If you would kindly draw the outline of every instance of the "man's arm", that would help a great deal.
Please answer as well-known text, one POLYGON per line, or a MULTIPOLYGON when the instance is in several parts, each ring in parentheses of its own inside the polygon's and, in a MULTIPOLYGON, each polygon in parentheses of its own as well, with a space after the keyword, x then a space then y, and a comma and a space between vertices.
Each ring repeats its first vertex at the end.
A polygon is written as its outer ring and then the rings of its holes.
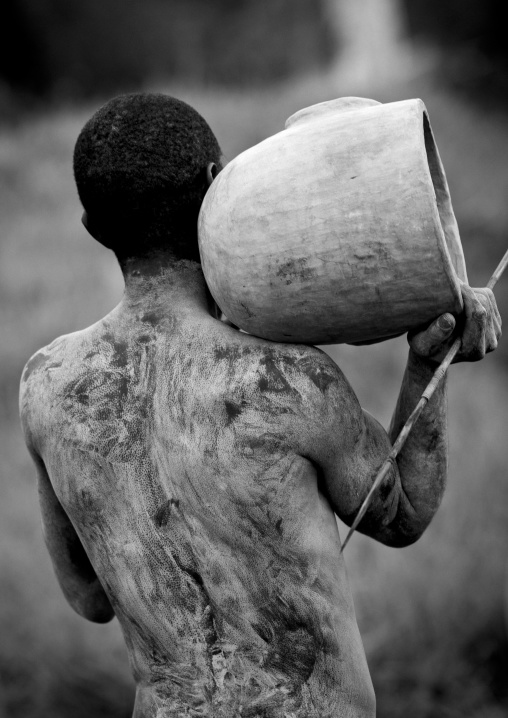
POLYGON ((71 606, 78 614, 91 621, 101 623, 109 622, 115 614, 104 589, 100 583, 80 540, 72 524, 55 493, 43 462, 33 449, 28 447, 37 468, 38 489, 45 540, 58 581, 67 600, 71 606))
MULTIPOLYGON (((348 526, 352 523, 381 465, 390 451, 391 444, 416 404, 447 348, 447 344, 456 322, 450 314, 434 321, 428 329, 411 337, 409 358, 389 436, 375 419, 361 409, 350 387, 337 369, 337 379, 330 384, 314 420, 321 424, 321 432, 307 435, 307 455, 321 470, 321 484, 337 514, 348 526)), ((395 546, 406 546, 419 538, 438 508, 444 490, 447 466, 446 407, 446 378, 437 390, 415 426, 397 460, 374 496, 367 512, 358 529, 384 543, 395 546)), ((476 361, 495 348, 500 334, 500 319, 491 290, 473 290, 463 287, 464 306, 461 353, 457 356, 457 361, 476 361)))

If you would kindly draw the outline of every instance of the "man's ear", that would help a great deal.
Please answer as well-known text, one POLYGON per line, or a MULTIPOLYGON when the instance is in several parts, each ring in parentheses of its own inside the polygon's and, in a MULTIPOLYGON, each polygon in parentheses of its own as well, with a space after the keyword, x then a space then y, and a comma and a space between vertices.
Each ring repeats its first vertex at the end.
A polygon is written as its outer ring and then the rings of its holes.
POLYGON ((81 220, 83 225, 89 234, 97 241, 104 246, 109 249, 110 248, 106 242, 102 239, 101 234, 91 221, 86 210, 82 214, 81 220))
POLYGON ((216 164, 212 162, 213 163, 209 163, 206 169, 206 176, 207 186, 210 186, 216 177, 218 173, 218 169, 216 164))
POLYGON ((90 224, 88 216, 87 211, 85 210, 82 215, 81 219, 82 223, 85 228, 93 238, 96 238, 90 227, 90 224))

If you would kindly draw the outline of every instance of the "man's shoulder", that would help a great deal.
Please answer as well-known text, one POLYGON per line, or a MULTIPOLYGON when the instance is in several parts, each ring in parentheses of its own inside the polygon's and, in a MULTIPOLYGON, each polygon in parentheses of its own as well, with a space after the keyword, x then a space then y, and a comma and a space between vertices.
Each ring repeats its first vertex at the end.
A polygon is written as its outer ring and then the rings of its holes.
POLYGON ((108 336, 112 313, 106 317, 87 327, 77 331, 59 336, 50 343, 40 349, 32 355, 25 365, 21 377, 21 386, 22 390, 27 384, 37 384, 50 373, 56 370, 72 372, 73 370, 80 372, 91 346, 97 346, 100 351, 101 339, 108 336))
POLYGON ((30 358, 25 365, 21 377, 21 388, 25 387, 29 383, 37 382, 50 368, 56 368, 60 367, 64 357, 71 345, 76 342, 76 336, 79 332, 58 337, 49 344, 36 351, 30 358))
POLYGON ((316 347, 303 345, 275 344, 267 348, 261 360, 261 365, 264 372, 264 384, 269 387, 274 378, 279 374, 283 374, 287 380, 293 383, 297 389, 306 394, 316 392, 320 395, 325 395, 327 391, 340 386, 342 375, 339 368, 330 357, 316 347))
POLYGON ((52 373, 60 369, 64 361, 69 345, 75 341, 73 333, 60 336, 34 353, 26 363, 21 374, 19 400, 20 418, 27 442, 31 446, 34 442, 34 424, 38 424, 37 418, 42 409, 47 403, 47 399, 52 387, 51 380, 52 373))
POLYGON ((290 400, 297 397, 307 400, 318 400, 330 393, 340 392, 346 381, 337 364, 323 351, 313 346, 266 341, 249 335, 239 334, 230 341, 216 342, 214 349, 214 354, 217 361, 241 382, 249 385, 264 395, 277 395, 280 401, 285 396, 290 400))
POLYGON ((85 427, 90 425, 90 417, 117 415, 121 408, 120 404, 125 397, 128 382, 127 345, 118 338, 115 323, 109 318, 104 319, 84 329, 61 336, 39 350, 30 358, 23 370, 20 383, 19 408, 21 421, 27 444, 34 447, 44 444, 49 435, 75 440, 78 426, 81 437, 85 427))
POLYGON ((223 400, 224 408, 221 415, 228 431, 234 430, 238 445, 259 446, 259 451, 274 454, 282 446, 302 456, 319 455, 330 447, 330 442, 340 443, 339 438, 361 412, 357 398, 338 366, 325 352, 313 346, 268 342, 251 337, 214 346, 218 361, 223 363, 218 372, 218 381, 209 382, 202 392, 214 400, 214 410, 223 400))
POLYGON ((60 336, 33 354, 24 366, 21 376, 20 385, 20 411, 22 420, 37 408, 50 403, 59 390, 63 381, 78 375, 82 373, 87 350, 94 334, 96 325, 88 328, 60 336))

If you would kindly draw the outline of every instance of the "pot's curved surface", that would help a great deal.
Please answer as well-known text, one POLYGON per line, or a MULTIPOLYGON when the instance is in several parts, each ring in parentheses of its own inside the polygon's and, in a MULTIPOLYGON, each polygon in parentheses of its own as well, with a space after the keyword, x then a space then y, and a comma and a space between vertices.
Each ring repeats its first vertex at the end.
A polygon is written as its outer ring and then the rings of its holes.
POLYGON ((420 99, 384 104, 361 98, 343 98, 301 110, 287 121, 286 129, 237 156, 215 179, 204 200, 199 219, 199 238, 203 269, 210 291, 226 316, 245 331, 272 340, 313 344, 379 341, 426 323, 445 311, 458 312, 461 308, 459 280, 467 281, 464 259, 445 176, 424 104, 420 99))

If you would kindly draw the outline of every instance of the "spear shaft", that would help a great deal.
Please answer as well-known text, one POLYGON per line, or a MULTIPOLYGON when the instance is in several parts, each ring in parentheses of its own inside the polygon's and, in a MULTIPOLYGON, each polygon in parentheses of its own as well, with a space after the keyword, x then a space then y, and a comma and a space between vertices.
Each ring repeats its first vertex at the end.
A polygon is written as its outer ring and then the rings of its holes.
MULTIPOLYGON (((390 452, 378 472, 369 491, 360 508, 351 526, 341 549, 342 553, 366 512, 370 504, 372 497, 394 463, 398 454, 404 445, 407 438, 417 420, 435 391, 461 346, 461 338, 457 337, 437 369, 418 402, 402 428, 390 452)), ((488 282, 487 287, 492 290, 508 264, 508 250, 507 250, 488 282)))

